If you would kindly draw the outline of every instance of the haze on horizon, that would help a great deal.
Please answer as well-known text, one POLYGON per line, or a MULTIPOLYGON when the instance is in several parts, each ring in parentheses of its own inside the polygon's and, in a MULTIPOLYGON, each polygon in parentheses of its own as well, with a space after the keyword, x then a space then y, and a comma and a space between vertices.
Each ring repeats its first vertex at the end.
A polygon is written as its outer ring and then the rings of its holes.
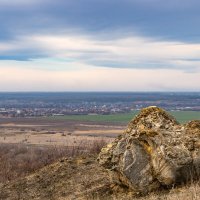
POLYGON ((200 91, 200 2, 195 0, 171 0, 167 1, 157 0, 75 0, 16 0, 10 1, 0 0, 0 21, 1 25, 0 32, 0 91, 200 91))

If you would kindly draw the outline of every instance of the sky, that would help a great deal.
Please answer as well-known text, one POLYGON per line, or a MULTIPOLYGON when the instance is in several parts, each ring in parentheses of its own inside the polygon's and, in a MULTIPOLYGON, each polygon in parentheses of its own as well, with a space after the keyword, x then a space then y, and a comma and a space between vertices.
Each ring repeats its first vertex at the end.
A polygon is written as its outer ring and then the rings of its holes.
POLYGON ((200 0, 170 0, 166 1, 160 0, 23 0, 0 0, 0 91, 200 91, 200 0))

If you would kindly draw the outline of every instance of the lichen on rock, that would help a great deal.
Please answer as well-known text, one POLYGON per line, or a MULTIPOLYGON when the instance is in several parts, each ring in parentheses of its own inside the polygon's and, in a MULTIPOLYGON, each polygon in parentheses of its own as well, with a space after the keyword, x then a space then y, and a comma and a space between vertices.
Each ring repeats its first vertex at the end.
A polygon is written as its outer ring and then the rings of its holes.
POLYGON ((200 120, 192 121, 185 125, 181 125, 170 115, 164 110, 154 106, 142 109, 140 113, 129 123, 125 132, 117 137, 114 142, 103 148, 98 158, 99 163, 108 170, 112 178, 115 183, 125 185, 135 192, 145 194, 163 185, 167 186, 184 182, 194 178, 198 178, 200 173, 200 120))

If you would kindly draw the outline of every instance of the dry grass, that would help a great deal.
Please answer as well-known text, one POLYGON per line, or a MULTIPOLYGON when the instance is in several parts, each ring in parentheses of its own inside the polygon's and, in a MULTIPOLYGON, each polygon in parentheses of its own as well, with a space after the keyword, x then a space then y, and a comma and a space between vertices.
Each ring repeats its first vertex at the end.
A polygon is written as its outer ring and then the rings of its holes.
POLYGON ((135 199, 144 200, 200 200, 200 183, 194 182, 188 184, 184 186, 179 186, 169 189, 162 189, 143 197, 137 197, 126 188, 122 188, 113 184, 110 180, 106 170, 100 167, 96 161, 96 158, 102 147, 105 146, 108 141, 99 139, 91 142, 86 140, 78 144, 73 145, 69 147, 63 146, 36 146, 24 144, 0 144, 0 199, 5 200, 29 199, 46 200, 48 199, 57 200, 85 199, 90 200, 137 200, 135 199))
POLYGON ((91 155, 85 156, 87 155, 76 156, 73 158, 63 158, 58 161, 44 167, 27 176, 14 180, 3 185, 0 184, 0 200, 15 200, 20 199, 27 200, 25 199, 40 200, 87 200, 136 200, 136 199, 143 200, 196 200, 200 199, 200 187, 199 183, 191 183, 185 186, 180 186, 169 189, 163 188, 148 195, 143 197, 137 197, 127 189, 113 184, 110 180, 106 170, 104 168, 100 167, 96 160, 96 156, 91 155))
MULTIPOLYGON (((185 186, 181 187, 181 186, 173 188, 169 190, 167 190, 157 191, 156 193, 148 195, 148 200, 158 200, 156 199, 163 200, 199 200, 200 198, 200 186, 198 182, 194 183, 191 183, 185 186)), ((140 200, 147 200, 147 197, 145 197, 140 200)))
POLYGON ((106 144, 106 141, 102 139, 103 140, 95 140, 89 143, 86 141, 84 141, 77 146, 72 146, 68 147, 64 146, 34 146, 22 144, 0 144, 0 183, 4 183, 27 175, 32 172, 52 163, 57 161, 63 157, 73 157, 83 155, 94 154, 98 154, 103 146, 106 144))

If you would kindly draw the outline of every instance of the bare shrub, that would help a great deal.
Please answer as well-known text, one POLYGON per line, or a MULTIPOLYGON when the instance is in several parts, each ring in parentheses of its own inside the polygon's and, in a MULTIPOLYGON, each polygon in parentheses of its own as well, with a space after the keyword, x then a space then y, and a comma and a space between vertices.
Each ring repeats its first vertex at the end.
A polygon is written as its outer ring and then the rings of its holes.
POLYGON ((103 139, 99 140, 94 140, 94 141, 90 149, 90 153, 92 153, 96 154, 100 153, 101 149, 108 143, 103 139))
POLYGON ((73 157, 81 155, 91 154, 95 154, 99 153, 101 149, 106 143, 106 141, 102 139, 103 140, 98 140, 90 141, 84 140, 78 144, 74 144, 71 146, 36 146, 24 144, 0 144, 0 183, 4 183, 6 182, 26 175, 47 165, 52 163, 64 157, 73 157))

